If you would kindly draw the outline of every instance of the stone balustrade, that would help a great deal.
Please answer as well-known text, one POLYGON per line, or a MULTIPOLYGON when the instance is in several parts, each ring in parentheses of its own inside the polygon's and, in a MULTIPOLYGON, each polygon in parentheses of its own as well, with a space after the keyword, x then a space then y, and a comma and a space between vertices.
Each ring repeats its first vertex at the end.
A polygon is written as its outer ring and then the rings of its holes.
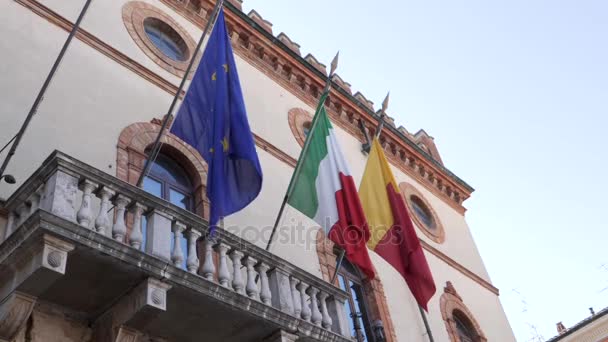
POLYGON ((4 236, 0 236, 0 242, 9 238, 35 212, 40 209, 77 224, 85 229, 165 261, 171 267, 175 267, 204 280, 210 286, 219 286, 229 290, 236 296, 243 296, 289 315, 294 319, 302 320, 338 335, 350 336, 346 315, 344 309, 346 293, 282 259, 222 229, 218 229, 213 239, 208 238, 207 222, 194 214, 171 204, 146 192, 59 152, 54 152, 43 164, 6 202, 6 208, 9 214, 4 236))

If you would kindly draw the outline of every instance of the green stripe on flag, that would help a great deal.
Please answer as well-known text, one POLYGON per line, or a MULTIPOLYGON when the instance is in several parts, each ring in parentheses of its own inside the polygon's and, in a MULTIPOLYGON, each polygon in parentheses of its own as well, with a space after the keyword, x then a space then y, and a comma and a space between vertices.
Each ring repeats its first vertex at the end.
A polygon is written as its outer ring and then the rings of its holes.
POLYGON ((318 176, 320 163, 328 154, 327 141, 332 126, 327 116, 325 107, 322 103, 318 113, 318 121, 313 129, 309 133, 311 141, 306 154, 301 156, 301 170, 294 180, 294 186, 293 191, 287 203, 312 219, 314 219, 319 204, 316 186, 316 181, 318 176))

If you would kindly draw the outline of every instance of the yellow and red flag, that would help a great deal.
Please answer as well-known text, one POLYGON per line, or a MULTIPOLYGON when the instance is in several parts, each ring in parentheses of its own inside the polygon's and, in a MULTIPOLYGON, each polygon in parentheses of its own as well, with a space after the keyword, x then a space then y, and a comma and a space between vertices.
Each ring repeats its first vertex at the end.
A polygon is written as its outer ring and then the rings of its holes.
POLYGON ((368 223, 371 235, 367 245, 396 269, 402 275, 416 300, 421 307, 428 311, 427 304, 436 291, 435 283, 403 198, 378 140, 374 138, 359 191, 360 198, 368 223))

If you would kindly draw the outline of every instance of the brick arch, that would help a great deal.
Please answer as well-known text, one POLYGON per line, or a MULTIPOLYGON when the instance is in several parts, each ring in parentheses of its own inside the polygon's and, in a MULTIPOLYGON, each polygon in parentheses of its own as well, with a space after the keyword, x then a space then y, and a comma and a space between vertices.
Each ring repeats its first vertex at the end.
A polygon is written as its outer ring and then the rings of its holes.
POLYGON ((306 139, 306 135, 304 132, 304 123, 311 122, 313 118, 312 114, 301 108, 293 108, 288 111, 288 119, 290 128, 296 140, 302 148, 306 139))
POLYGON ((450 281, 448 281, 444 289, 444 293, 440 299, 440 306, 443 319, 451 342, 460 342, 458 335, 456 324, 454 320, 454 314, 458 314, 466 318, 475 334, 474 339, 475 342, 486 342, 487 340, 480 326, 459 295, 450 281))
MULTIPOLYGON (((151 123, 143 122, 134 123, 124 128, 119 136, 117 148, 116 177, 131 184, 136 183, 144 167, 147 149, 152 146, 161 129, 160 120, 154 118, 151 123)), ((161 152, 169 156, 181 165, 190 177, 194 187, 195 212, 203 218, 208 218, 209 202, 206 195, 207 164, 196 150, 171 133, 167 132, 163 135, 161 152)))
MULTIPOLYGON (((387 302, 382 283, 378 275, 372 280, 365 278, 362 284, 371 321, 381 320, 383 324, 387 342, 398 342, 394 327, 389 311, 387 302)), ((322 229, 317 230, 316 242, 317 252, 323 277, 329 283, 335 271, 335 264, 337 255, 334 251, 334 243, 327 239, 322 229)), ((334 285, 339 286, 336 279, 334 285)))

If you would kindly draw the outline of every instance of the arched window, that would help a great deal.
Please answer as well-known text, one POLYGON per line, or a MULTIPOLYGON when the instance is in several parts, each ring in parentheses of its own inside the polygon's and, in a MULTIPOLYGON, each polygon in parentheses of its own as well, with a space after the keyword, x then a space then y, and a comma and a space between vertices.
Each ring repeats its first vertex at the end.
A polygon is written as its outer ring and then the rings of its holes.
POLYGON ((462 298, 457 292, 452 283, 449 280, 444 288, 444 292, 440 299, 440 307, 442 316, 451 342, 486 342, 487 340, 479 324, 475 319, 473 315, 463 302, 462 298))
MULTIPOLYGON (((150 171, 143 181, 143 189, 148 192, 173 204, 183 209, 190 211, 194 211, 193 199, 194 197, 194 189, 191 181, 184 169, 175 161, 168 156, 161 153, 157 157, 150 168, 150 171)), ((187 239, 182 235, 180 242, 182 251, 187 251, 187 239)), ((145 218, 142 226, 144 239, 142 245, 145 246, 147 233, 146 221, 145 218)), ((171 238, 171 246, 174 247, 174 236, 172 233, 171 238)), ((186 269, 186 259, 181 266, 186 269)))
POLYGON ((175 161, 169 157, 160 153, 151 166, 149 174, 144 178, 143 187, 144 190, 177 206, 193 212, 193 187, 189 177, 183 168, 175 161))
POLYGON ((349 297, 346 304, 346 311, 349 321, 352 337, 358 342, 373 342, 374 338, 372 333, 369 314, 367 309, 366 298, 362 284, 363 278, 360 271, 353 265, 344 258, 338 274, 338 280, 340 288, 348 293, 349 297))

